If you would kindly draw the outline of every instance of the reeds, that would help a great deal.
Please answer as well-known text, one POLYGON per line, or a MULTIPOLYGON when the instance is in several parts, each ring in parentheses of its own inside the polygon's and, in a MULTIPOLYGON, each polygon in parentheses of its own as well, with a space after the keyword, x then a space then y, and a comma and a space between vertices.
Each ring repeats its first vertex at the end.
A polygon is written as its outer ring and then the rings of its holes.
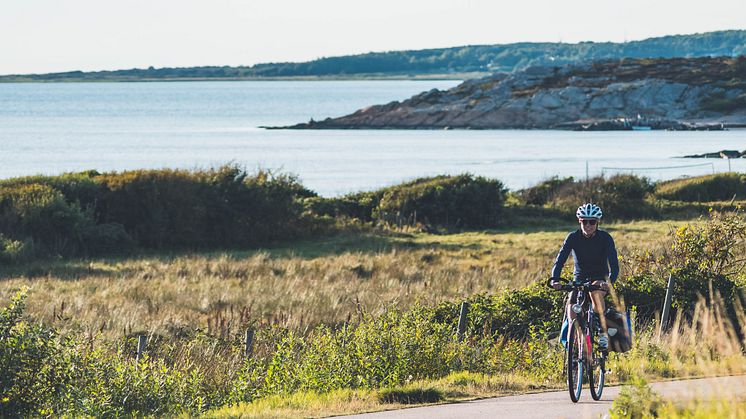
POLYGON ((735 318, 728 315, 722 298, 716 291, 712 291, 709 301, 702 296, 696 304, 693 312, 678 312, 669 330, 661 329, 656 321, 641 326, 641 330, 637 331, 634 349, 629 353, 612 358, 611 368, 618 380, 625 381, 634 376, 653 378, 727 375, 746 374, 746 314, 740 297, 734 300, 735 318))

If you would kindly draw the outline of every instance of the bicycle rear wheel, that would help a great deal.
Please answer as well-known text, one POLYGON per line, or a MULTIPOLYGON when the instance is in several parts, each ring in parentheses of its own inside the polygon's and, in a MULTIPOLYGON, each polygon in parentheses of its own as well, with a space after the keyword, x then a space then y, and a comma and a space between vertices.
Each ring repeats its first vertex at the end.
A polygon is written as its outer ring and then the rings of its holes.
POLYGON ((579 324, 575 321, 572 321, 569 328, 567 362, 567 382, 571 400, 575 403, 579 400, 582 389, 584 362, 584 336, 579 324))
POLYGON ((594 338, 595 333, 591 330, 591 337, 592 345, 590 349, 590 354, 588 372, 588 380, 592 398, 595 400, 600 400, 604 388, 605 380, 605 368, 606 354, 597 348, 594 338))

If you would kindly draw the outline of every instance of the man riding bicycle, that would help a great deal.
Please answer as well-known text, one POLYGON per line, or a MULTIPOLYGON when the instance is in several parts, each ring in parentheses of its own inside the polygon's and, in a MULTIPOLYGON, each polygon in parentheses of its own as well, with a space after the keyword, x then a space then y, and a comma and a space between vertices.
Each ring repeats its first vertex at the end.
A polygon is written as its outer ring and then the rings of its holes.
MULTIPOLYGON (((603 314, 605 310, 604 297, 608 290, 607 277, 613 285, 619 275, 619 267, 617 253, 613 239, 608 232, 597 229, 603 214, 601 208, 591 202, 578 207, 576 214, 580 225, 579 229, 568 234, 557 256, 551 272, 551 286, 556 289, 560 289, 562 285, 559 280, 564 264, 572 251, 574 262, 574 279, 579 280, 592 280, 592 285, 601 286, 600 290, 591 291, 591 297, 594 308, 600 319, 602 333, 599 336, 598 342, 600 347, 604 349, 608 349, 608 338, 605 318, 603 314)), ((567 319, 574 319, 575 315, 568 304, 567 311, 567 319)))

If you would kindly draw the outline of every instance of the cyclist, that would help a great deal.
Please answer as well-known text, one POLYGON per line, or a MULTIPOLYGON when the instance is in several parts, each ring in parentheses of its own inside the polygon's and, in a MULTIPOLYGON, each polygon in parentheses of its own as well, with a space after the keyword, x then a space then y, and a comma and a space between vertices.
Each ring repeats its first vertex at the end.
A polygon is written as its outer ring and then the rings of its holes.
MULTIPOLYGON (((567 236, 557 256, 551 272, 551 286, 559 290, 562 284, 557 280, 570 253, 572 251, 574 263, 574 278, 582 280, 592 280, 592 285, 600 286, 602 290, 591 291, 591 298, 596 312, 599 316, 602 330, 598 342, 602 349, 608 349, 608 338, 604 314, 605 308, 604 297, 608 290, 607 277, 613 285, 619 275, 619 267, 617 253, 613 239, 610 234, 603 230, 599 230, 598 226, 603 214, 601 208, 592 203, 587 203, 578 207, 576 214, 580 228, 567 236)), ((567 310, 567 319, 573 319, 575 315, 568 305, 567 310)), ((567 338, 563 335, 563 341, 567 338)))

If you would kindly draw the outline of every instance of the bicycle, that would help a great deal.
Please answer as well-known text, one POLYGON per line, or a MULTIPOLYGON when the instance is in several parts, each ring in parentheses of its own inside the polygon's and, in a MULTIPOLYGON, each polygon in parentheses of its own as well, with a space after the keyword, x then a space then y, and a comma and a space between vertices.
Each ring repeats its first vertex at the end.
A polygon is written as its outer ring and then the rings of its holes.
MULTIPOLYGON (((566 283, 557 291, 568 291, 571 309, 576 314, 575 319, 569 320, 567 343, 563 368, 567 375, 567 382, 571 400, 576 404, 579 400, 582 390, 584 371, 586 369, 588 382, 593 400, 600 400, 604 387, 606 370, 605 366, 607 351, 596 349, 597 344, 596 339, 597 335, 600 331, 600 321, 595 314, 589 292, 602 289, 600 286, 591 285, 591 279, 569 281, 559 278, 554 279, 566 283)), ((547 284, 551 287, 551 277, 547 284)))

